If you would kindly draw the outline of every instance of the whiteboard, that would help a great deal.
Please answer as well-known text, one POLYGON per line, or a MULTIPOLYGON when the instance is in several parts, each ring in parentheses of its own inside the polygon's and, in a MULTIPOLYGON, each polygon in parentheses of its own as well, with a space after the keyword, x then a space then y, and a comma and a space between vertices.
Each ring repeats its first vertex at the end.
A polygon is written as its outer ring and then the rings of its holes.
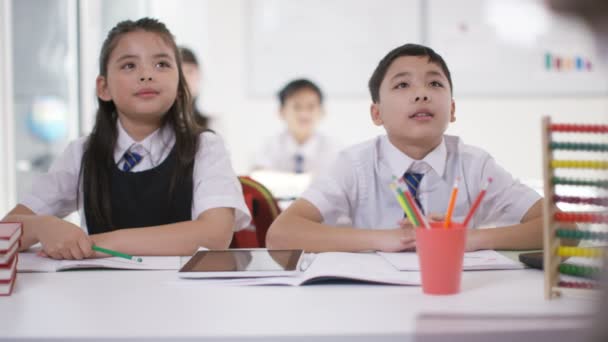
POLYGON ((421 33, 422 25, 420 0, 309 0, 305 1, 291 0, 257 0, 248 2, 249 6, 249 64, 250 76, 248 80, 250 93, 255 96, 265 96, 274 95, 290 80, 301 77, 309 78, 318 84, 324 91, 332 96, 363 96, 368 94, 367 83, 373 71, 382 57, 392 49, 407 42, 422 43, 421 33))
POLYGON ((587 28, 579 22, 556 16, 544 7, 542 0, 460 0, 457 7, 452 0, 427 0, 427 15, 428 44, 444 57, 451 71, 456 95, 529 95, 533 96, 574 95, 608 95, 608 73, 596 54, 593 38, 587 28))

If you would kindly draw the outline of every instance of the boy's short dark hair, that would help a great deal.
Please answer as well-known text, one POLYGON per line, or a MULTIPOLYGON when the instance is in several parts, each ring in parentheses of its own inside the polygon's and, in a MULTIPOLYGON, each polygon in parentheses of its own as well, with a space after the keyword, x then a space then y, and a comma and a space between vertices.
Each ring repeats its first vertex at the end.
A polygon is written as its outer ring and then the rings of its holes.
POLYGON ((423 45, 415 44, 406 44, 392 50, 379 62, 370 79, 368 85, 371 96, 374 103, 379 103, 379 89, 388 69, 394 60, 400 57, 407 56, 424 56, 428 57, 428 61, 437 65, 441 68, 448 80, 452 94, 453 92, 453 86, 450 72, 443 58, 432 49, 423 45))
POLYGON ((193 51, 188 48, 182 46, 179 49, 182 60, 183 63, 187 63, 196 65, 197 66, 199 65, 198 60, 193 52, 193 51))
POLYGON ((323 104, 324 96, 320 88, 316 84, 311 81, 307 79, 297 79, 291 81, 286 85, 279 91, 278 96, 280 103, 281 107, 283 107, 288 98, 295 94, 297 92, 303 89, 310 89, 318 95, 320 103, 323 104))

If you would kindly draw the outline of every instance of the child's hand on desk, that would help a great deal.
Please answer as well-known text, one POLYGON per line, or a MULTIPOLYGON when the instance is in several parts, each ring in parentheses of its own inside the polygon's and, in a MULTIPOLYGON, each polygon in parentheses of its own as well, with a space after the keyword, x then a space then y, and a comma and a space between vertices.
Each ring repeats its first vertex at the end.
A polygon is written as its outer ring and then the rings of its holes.
MULTIPOLYGON (((415 230, 411 222, 407 218, 397 221, 401 229, 407 232, 408 237, 405 243, 406 247, 399 250, 383 250, 386 252, 398 252, 406 250, 415 251, 416 244, 415 243, 415 230)), ((426 217, 431 222, 439 222, 444 220, 444 215, 440 214, 434 214, 432 213, 426 217)))
POLYGON ((377 242, 378 243, 377 250, 384 252, 399 252, 407 250, 411 250, 415 248, 415 232, 413 227, 409 221, 405 220, 402 220, 398 222, 399 224, 399 228, 379 231, 380 236, 377 242))
POLYGON ((55 259, 81 259, 93 256, 92 242, 88 235, 79 227, 69 222, 53 216, 42 216, 37 224, 39 228, 36 231, 38 241, 42 244, 42 250, 40 255, 49 257, 55 259))
POLYGON ((441 222, 445 220, 445 215, 443 214, 436 213, 432 213, 427 216, 429 222, 441 222))
MULTIPOLYGON (((475 229, 469 229, 467 232, 467 236, 466 240, 465 251, 468 252, 479 250, 478 245, 477 247, 478 243, 477 235, 478 231, 475 229)), ((431 223, 432 222, 439 222, 444 221, 445 217, 445 215, 441 214, 430 214, 428 217, 431 223)))

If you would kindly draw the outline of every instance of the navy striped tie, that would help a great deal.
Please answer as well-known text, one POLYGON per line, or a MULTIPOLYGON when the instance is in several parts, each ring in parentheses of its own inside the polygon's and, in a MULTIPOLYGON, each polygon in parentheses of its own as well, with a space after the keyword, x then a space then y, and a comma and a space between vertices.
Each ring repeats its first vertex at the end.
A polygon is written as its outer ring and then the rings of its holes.
POLYGON ((295 170, 294 168, 295 173, 303 173, 303 165, 304 159, 302 155, 300 154, 296 154, 295 157, 295 170))
POLYGON ((136 152, 126 151, 124 155, 123 154, 124 163, 122 169, 123 171, 127 172, 131 170, 134 167, 142 160, 142 156, 136 152))
POLYGON ((419 208, 421 209, 422 213, 424 213, 424 210, 419 200, 418 195, 418 189, 420 182, 424 175, 425 174, 410 172, 406 172, 403 177, 411 194, 419 208))

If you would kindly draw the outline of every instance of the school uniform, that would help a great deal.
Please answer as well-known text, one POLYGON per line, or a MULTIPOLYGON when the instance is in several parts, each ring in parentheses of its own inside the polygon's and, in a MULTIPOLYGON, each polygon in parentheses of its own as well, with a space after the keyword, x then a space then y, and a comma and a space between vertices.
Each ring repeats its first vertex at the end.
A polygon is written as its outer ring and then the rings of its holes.
MULTIPOLYGON (((185 171, 193 177, 187 177, 174 184, 171 198, 169 198, 169 189, 174 167, 177 163, 174 132, 168 125, 160 128, 140 142, 134 141, 117 120, 118 135, 114 155, 115 166, 110 172, 111 190, 112 220, 116 228, 144 227, 192 220, 208 209, 226 207, 235 209, 235 230, 240 230, 249 224, 250 214, 244 201, 240 184, 232 168, 228 154, 220 137, 212 132, 202 132, 198 138, 199 145, 192 168, 185 171), (131 157, 135 154, 139 156, 135 164, 131 157)), ((84 213, 85 204, 81 186, 78 184, 82 157, 87 137, 83 137, 70 143, 63 154, 54 163, 48 172, 40 177, 34 184, 30 193, 19 202, 39 215, 51 215, 63 217, 77 210, 80 215, 82 227, 92 234, 108 231, 110 227, 103 227, 84 213)))
POLYGON ((271 170, 296 173, 315 173, 330 166, 337 156, 340 146, 334 141, 325 135, 318 133, 314 133, 304 144, 300 145, 287 130, 280 134, 266 140, 261 149, 256 155, 254 163, 254 168, 270 169, 271 170))
POLYGON ((378 229, 396 228, 398 220, 404 217, 403 211, 389 185, 395 176, 402 177, 404 173, 422 175, 416 190, 416 196, 425 214, 435 213, 446 214, 449 199, 456 177, 460 178, 458 195, 452 219, 455 222, 462 222, 488 177, 493 179, 482 202, 471 223, 471 227, 490 226, 501 226, 519 223, 530 207, 541 198, 535 191, 516 180, 505 170, 486 152, 478 148, 464 144, 459 137, 445 135, 441 143, 422 160, 414 160, 403 153, 390 143, 388 137, 384 135, 354 146, 341 152, 336 161, 326 174, 319 177, 301 197, 311 202, 320 211, 325 223, 335 225, 339 218, 348 217, 352 225, 359 228, 378 229))

